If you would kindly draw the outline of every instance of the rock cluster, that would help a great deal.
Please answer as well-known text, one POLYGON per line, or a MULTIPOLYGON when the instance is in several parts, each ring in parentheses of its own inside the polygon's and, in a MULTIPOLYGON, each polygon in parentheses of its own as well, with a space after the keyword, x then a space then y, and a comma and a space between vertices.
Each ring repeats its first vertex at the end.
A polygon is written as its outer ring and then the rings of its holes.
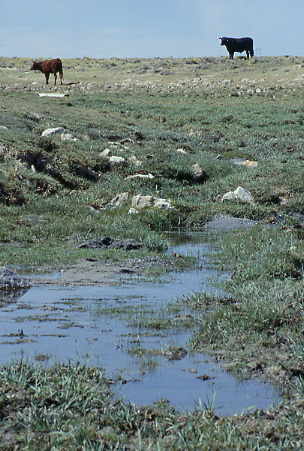
POLYGON ((57 127, 53 128, 50 128, 43 131, 41 135, 43 137, 49 137, 58 134, 60 134, 63 141, 79 141, 79 139, 75 137, 70 133, 66 132, 66 130, 62 127, 57 127))

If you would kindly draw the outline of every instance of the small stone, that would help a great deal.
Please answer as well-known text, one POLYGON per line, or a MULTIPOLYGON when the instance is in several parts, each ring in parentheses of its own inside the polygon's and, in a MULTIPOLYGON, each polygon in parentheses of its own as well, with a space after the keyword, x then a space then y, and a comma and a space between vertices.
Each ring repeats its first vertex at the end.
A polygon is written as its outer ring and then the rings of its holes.
POLYGON ((65 132, 65 129, 62 127, 56 127, 58 128, 54 128, 46 129, 42 134, 42 136, 45 137, 51 136, 55 134, 61 134, 65 132))
POLYGON ((124 163, 125 161, 126 160, 122 157, 118 156, 111 156, 109 159, 110 162, 113 163, 124 163))
POLYGON ((111 150, 107 148, 105 150, 100 153, 100 156, 108 157, 111 153, 111 150))
POLYGON ((196 182, 205 181, 208 177, 206 172, 201 168, 199 164, 193 164, 191 168, 192 178, 194 182, 196 182))
POLYGON ((62 134, 61 135, 61 140, 64 141, 80 141, 71 134, 69 133, 64 133, 62 134))
POLYGON ((248 167, 257 167, 258 163, 258 162, 250 160, 239 158, 237 158, 231 161, 236 165, 248 167))

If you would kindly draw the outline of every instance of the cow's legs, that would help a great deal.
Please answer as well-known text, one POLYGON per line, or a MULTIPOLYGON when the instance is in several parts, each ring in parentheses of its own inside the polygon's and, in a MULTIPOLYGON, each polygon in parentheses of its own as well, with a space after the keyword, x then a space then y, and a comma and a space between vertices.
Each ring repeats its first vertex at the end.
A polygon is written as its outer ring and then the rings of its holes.
POLYGON ((46 84, 48 84, 49 76, 50 75, 46 73, 45 76, 46 80, 46 84))
POLYGON ((54 80, 54 87, 56 84, 57 76, 55 72, 54 77, 55 82, 54 80))

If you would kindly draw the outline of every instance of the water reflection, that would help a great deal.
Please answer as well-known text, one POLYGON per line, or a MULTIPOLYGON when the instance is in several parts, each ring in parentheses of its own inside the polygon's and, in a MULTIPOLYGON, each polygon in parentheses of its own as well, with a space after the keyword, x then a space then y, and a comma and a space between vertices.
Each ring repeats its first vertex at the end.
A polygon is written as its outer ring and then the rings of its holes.
MULTIPOLYGON (((259 408, 267 408, 278 397, 269 386, 252 381, 241 382, 220 369, 208 356, 197 353, 187 355, 180 360, 169 360, 163 356, 145 359, 132 357, 127 351, 138 345, 136 339, 139 329, 134 328, 134 313, 128 318, 128 308, 135 308, 139 319, 145 313, 145 309, 159 309, 172 299, 179 298, 192 292, 216 290, 213 283, 217 275, 216 271, 208 266, 208 255, 212 250, 204 232, 195 231, 183 233, 180 231, 166 234, 171 244, 168 251, 196 256, 199 260, 199 269, 165 275, 156 282, 135 282, 131 277, 118 286, 55 287, 49 286, 33 286, 18 301, 1 307, 0 326, 0 364, 21 356, 28 358, 50 358, 49 363, 56 361, 84 361, 89 358, 89 365, 103 366, 109 376, 122 373, 126 383, 118 387, 116 396, 122 396, 137 404, 150 404, 162 398, 166 398, 179 409, 193 410, 199 400, 207 404, 213 399, 218 414, 229 414, 240 413, 252 406, 259 408), (107 314, 101 313, 105 308, 114 310, 107 314), (123 306, 123 312, 118 315, 115 309, 121 312, 123 306)), ((141 333, 140 344, 145 349, 166 349, 170 346, 181 346, 187 349, 187 344, 192 332, 171 330, 147 335, 141 333)))
POLYGON ((5 289, 0 290, 0 306, 7 305, 5 304, 17 302, 29 289, 29 287, 25 288, 15 289, 3 290, 5 289))

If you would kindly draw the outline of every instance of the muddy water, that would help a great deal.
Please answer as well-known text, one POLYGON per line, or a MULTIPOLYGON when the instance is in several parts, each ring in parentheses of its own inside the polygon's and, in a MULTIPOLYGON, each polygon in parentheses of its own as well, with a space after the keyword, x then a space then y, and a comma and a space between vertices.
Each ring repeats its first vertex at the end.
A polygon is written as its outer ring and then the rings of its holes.
POLYGON ((167 399, 179 409, 193 410, 200 399, 203 405, 213 402, 217 413, 221 415, 239 413, 250 408, 266 408, 279 399, 270 386, 252 381, 239 381, 219 368, 208 356, 197 353, 193 354, 189 353, 179 360, 169 360, 165 356, 136 358, 127 352, 140 345, 145 349, 161 348, 165 350, 171 345, 186 348, 192 332, 160 331, 145 335, 136 326, 136 314, 140 320, 142 308, 158 309, 166 305, 168 301, 201 290, 214 292, 218 274, 207 266, 208 255, 212 250, 206 241, 206 235, 194 231, 186 233, 182 232, 168 234, 168 239, 171 244, 169 252, 195 255, 199 262, 199 269, 166 275, 156 282, 146 282, 135 280, 133 276, 116 286, 57 287, 47 286, 34 286, 17 300, 6 305, 0 309, 0 363, 4 363, 12 359, 21 357, 43 361, 48 365, 56 361, 88 361, 88 365, 96 365, 104 368, 108 376, 122 375, 124 382, 118 386, 116 394, 138 404, 150 404, 160 399, 167 399), (105 313, 104 308, 116 310, 105 313))

